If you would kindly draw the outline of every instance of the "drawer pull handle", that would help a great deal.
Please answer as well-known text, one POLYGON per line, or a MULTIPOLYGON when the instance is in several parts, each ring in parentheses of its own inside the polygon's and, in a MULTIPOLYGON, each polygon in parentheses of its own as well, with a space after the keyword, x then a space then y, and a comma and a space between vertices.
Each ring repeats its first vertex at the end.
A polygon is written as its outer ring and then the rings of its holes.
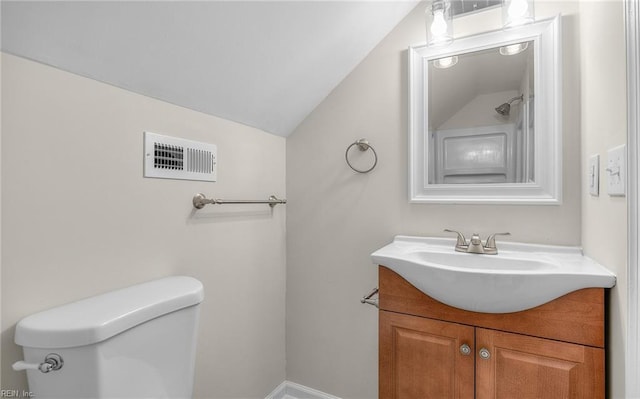
POLYGON ((460 346, 460 353, 465 356, 469 356, 471 353, 471 349, 469 345, 465 344, 464 344, 460 346))

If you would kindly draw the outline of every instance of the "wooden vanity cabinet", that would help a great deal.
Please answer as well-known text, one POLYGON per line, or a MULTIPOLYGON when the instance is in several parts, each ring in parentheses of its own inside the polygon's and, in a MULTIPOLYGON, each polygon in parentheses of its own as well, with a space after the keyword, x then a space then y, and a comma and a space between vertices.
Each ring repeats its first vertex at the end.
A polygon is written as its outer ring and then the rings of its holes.
POLYGON ((427 398, 474 398, 474 364, 473 353, 475 334, 474 328, 470 326, 384 311, 381 311, 379 321, 380 325, 379 336, 380 347, 379 354, 380 359, 379 370, 379 397, 392 399, 427 398), (469 346, 469 355, 460 355, 459 348, 463 345, 469 346))
POLYGON ((526 311, 506 314, 475 313, 447 306, 422 293, 393 271, 381 266, 379 285, 379 398, 384 399, 443 399, 447 398, 466 399, 552 399, 556 398, 601 399, 605 398, 604 369, 604 289, 585 289, 568 294, 551 302, 526 311))

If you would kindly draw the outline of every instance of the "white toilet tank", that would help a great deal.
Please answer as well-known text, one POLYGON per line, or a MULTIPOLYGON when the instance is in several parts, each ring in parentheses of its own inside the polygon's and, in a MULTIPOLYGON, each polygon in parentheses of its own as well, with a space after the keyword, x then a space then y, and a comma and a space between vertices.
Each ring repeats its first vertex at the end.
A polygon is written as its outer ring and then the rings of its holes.
POLYGON ((137 285, 61 306, 26 317, 16 325, 15 343, 24 347, 24 362, 14 363, 14 370, 26 369, 30 390, 36 398, 106 398, 191 398, 192 394, 195 362, 196 336, 200 304, 203 299, 203 286, 197 279, 184 276, 174 276, 137 285), (45 363, 45 358, 51 354, 59 355, 61 362, 51 361, 45 363), (45 373, 41 371, 51 368, 55 368, 45 373))

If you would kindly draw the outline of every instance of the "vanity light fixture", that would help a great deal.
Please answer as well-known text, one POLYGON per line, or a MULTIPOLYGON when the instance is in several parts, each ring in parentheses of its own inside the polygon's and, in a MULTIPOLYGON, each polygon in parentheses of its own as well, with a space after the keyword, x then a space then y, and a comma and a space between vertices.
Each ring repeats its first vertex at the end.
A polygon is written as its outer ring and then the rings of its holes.
POLYGON ((427 46, 445 46, 451 44, 453 41, 453 35, 452 20, 451 5, 449 0, 434 0, 431 5, 426 11, 427 33, 427 46))
POLYGON ((524 51, 528 48, 528 42, 522 42, 524 43, 519 43, 500 47, 499 51, 501 55, 505 55, 505 56, 518 54, 524 51))
POLYGON ((451 57, 446 57, 434 60, 432 65, 436 68, 443 69, 449 68, 457 64, 458 60, 458 56, 449 56, 451 57))
POLYGON ((502 0, 503 29, 508 29, 532 23, 534 22, 534 9, 533 0, 502 0))

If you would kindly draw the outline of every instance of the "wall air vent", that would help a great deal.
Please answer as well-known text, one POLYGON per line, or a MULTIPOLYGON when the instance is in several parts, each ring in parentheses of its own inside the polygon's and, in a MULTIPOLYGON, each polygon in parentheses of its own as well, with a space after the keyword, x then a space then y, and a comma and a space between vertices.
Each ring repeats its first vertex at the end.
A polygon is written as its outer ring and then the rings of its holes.
POLYGON ((217 145, 193 141, 148 132, 144 132, 144 177, 206 181, 216 181, 217 175, 217 145))

